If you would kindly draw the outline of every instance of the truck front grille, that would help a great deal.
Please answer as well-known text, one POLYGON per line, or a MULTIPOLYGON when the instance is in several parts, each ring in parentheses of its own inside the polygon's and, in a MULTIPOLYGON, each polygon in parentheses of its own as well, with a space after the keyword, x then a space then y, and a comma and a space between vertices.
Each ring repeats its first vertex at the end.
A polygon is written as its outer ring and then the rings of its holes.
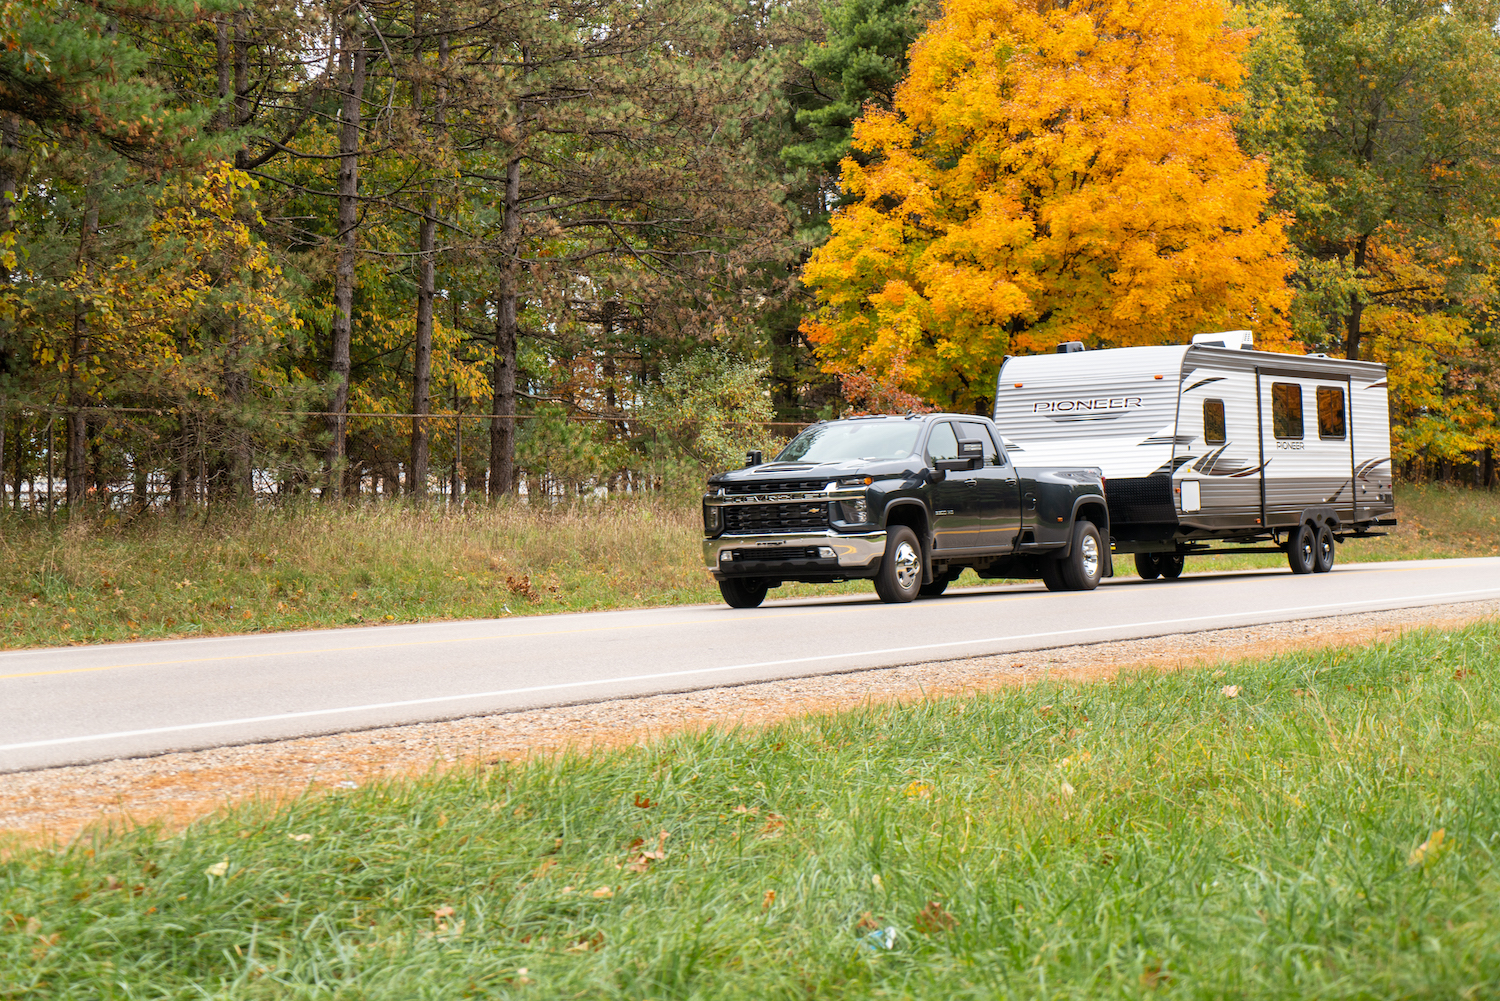
POLYGON ((829 526, 828 502, 799 502, 791 503, 724 506, 723 513, 725 534, 737 535, 762 534, 823 529, 829 526))
POLYGON ((724 494, 730 495, 821 492, 830 480, 826 478, 812 480, 790 480, 756 481, 727 484, 723 486, 724 494))

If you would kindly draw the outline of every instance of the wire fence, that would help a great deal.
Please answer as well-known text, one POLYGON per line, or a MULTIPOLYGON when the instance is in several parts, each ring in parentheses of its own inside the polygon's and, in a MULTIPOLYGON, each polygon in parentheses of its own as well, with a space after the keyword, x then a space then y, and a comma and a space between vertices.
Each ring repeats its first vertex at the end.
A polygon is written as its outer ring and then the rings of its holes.
MULTIPOLYGON (((655 438, 653 425, 639 415, 547 412, 507 415, 453 412, 425 414, 355 411, 189 409, 166 407, 56 407, 12 401, 0 408, 0 503, 10 510, 50 514, 79 503, 102 509, 162 510, 224 501, 274 503, 292 497, 324 494, 335 486, 344 498, 374 500, 420 495, 434 503, 454 505, 489 494, 491 428, 509 423, 514 462, 511 494, 531 500, 658 490, 692 464, 663 444, 650 455, 635 446, 655 438), (420 425, 429 443, 426 481, 414 483, 411 458, 412 437, 420 425), (328 466, 329 419, 342 418, 346 446, 332 474, 328 466)), ((788 437, 809 424, 797 421, 744 421, 735 426, 788 437)))

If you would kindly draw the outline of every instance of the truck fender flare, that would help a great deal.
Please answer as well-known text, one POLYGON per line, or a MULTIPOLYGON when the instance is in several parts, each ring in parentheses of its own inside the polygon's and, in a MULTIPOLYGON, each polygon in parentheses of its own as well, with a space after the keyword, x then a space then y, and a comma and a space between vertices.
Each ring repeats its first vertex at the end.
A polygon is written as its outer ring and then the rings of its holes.
POLYGON ((1057 551, 1058 558, 1065 558, 1071 554, 1072 526, 1078 522, 1080 510, 1085 507, 1098 508, 1098 514, 1084 519, 1093 523, 1099 531, 1103 548, 1104 566, 1102 576, 1107 578, 1114 576, 1108 506, 1105 497, 1099 494, 1080 496, 1074 500, 1069 523, 1070 529, 1067 542, 1063 548, 1057 551))
MULTIPOLYGON (((933 522, 925 503, 915 498, 898 498, 888 502, 882 514, 880 525, 889 530, 892 512, 901 509, 914 509, 919 514, 921 525, 912 526, 922 550, 922 584, 932 583, 932 574, 933 522)), ((902 525, 907 522, 897 522, 902 525)))

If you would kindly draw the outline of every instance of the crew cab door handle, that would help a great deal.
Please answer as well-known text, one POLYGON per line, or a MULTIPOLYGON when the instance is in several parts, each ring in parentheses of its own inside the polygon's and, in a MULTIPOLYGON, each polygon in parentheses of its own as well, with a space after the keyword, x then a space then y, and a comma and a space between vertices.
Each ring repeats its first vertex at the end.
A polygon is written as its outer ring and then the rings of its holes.
POLYGON ((978 483, 977 479, 967 479, 963 481, 963 482, 966 487, 976 487, 978 483))

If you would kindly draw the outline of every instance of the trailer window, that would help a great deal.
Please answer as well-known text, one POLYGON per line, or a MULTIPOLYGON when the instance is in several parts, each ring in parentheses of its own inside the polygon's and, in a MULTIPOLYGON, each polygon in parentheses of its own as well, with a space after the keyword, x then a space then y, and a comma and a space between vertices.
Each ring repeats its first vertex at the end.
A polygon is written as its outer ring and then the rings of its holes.
POLYGON ((1210 444, 1223 444, 1226 440, 1225 413, 1223 400, 1209 399, 1204 401, 1203 412, 1205 441, 1210 444))
POLYGON ((1272 383, 1272 420, 1274 437, 1278 439, 1303 439, 1303 419, 1301 385, 1296 384, 1272 383))
POLYGON ((1344 402, 1344 389, 1335 387, 1317 387, 1316 394, 1318 412, 1319 434, 1320 439, 1344 439, 1346 435, 1346 428, 1344 402))

